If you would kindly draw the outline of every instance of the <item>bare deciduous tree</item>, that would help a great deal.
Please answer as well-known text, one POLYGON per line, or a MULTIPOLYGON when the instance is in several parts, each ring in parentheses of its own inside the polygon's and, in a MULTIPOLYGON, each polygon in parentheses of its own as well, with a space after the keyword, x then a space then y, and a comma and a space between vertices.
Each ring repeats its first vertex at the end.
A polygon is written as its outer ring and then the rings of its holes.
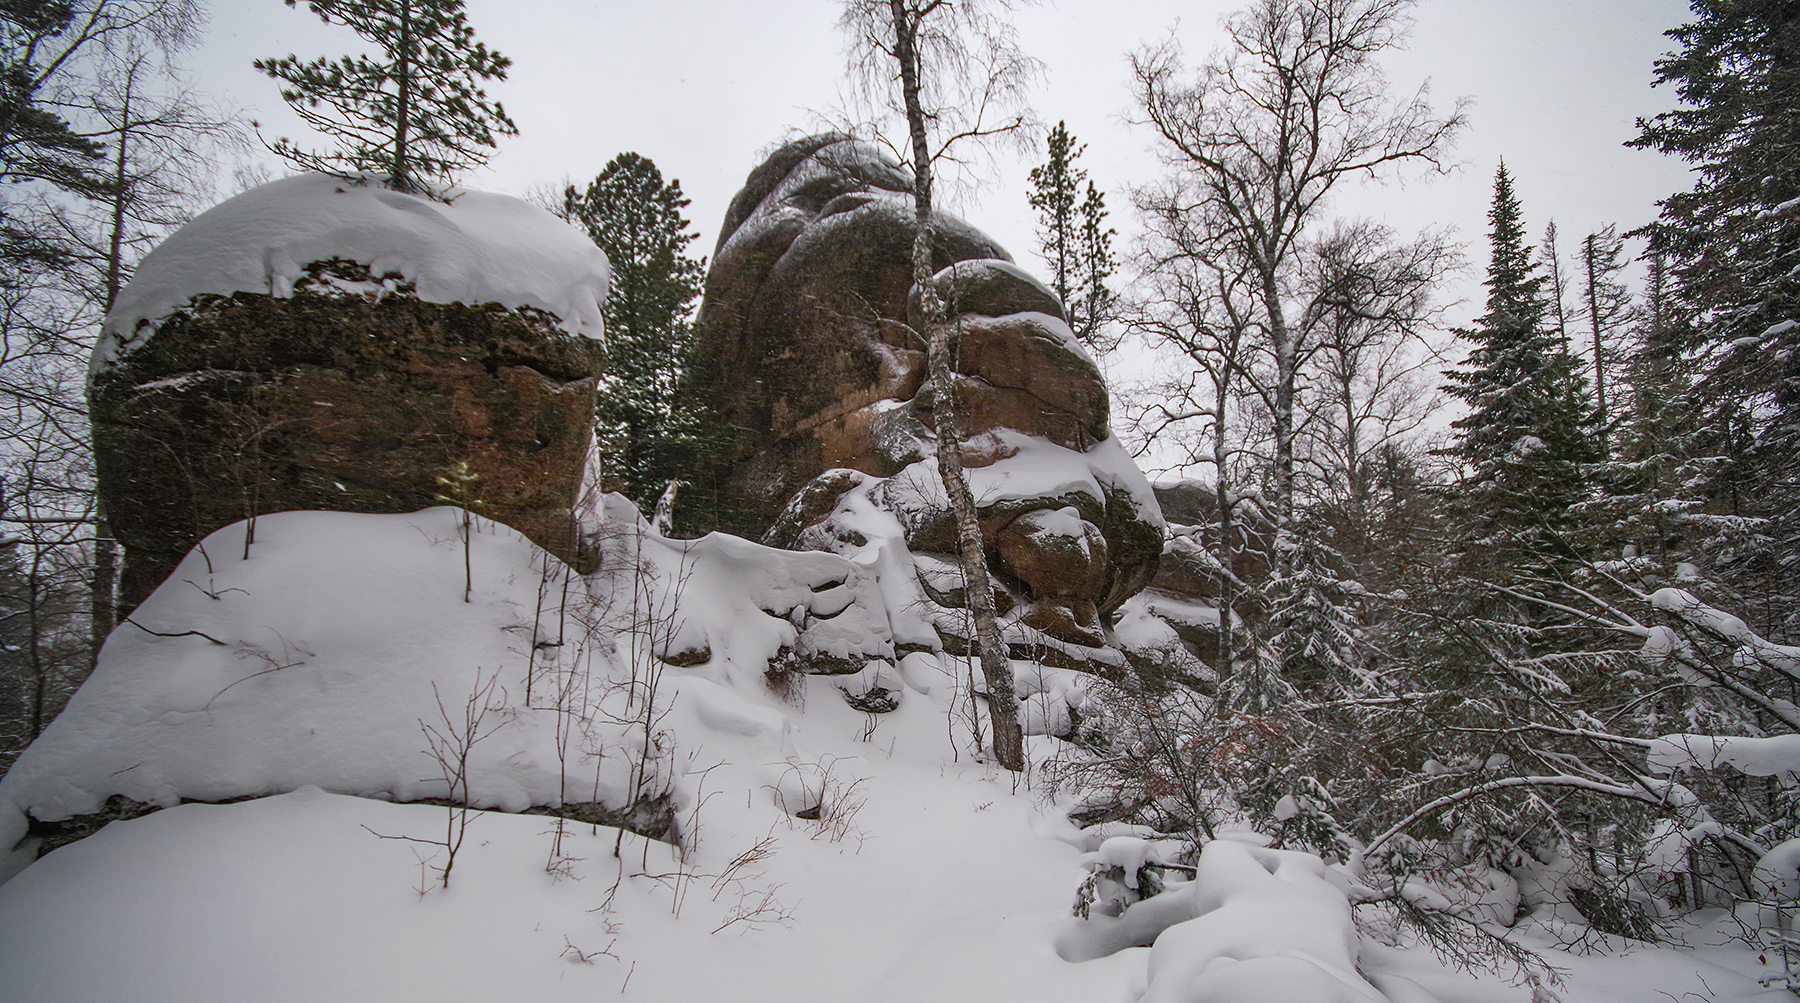
POLYGON ((1621 329, 1634 318, 1632 295, 1620 277, 1627 263, 1624 257, 1624 242, 1613 225, 1584 237, 1580 244, 1579 265, 1580 300, 1591 338, 1597 403, 1602 443, 1607 443, 1613 418, 1609 397, 1609 376, 1622 354, 1614 344, 1621 329))
POLYGON ((1140 112, 1156 134, 1177 205, 1208 217, 1210 256, 1244 273, 1270 355, 1270 414, 1273 436, 1271 500, 1278 535, 1287 532, 1294 518, 1299 373, 1306 353, 1293 306, 1296 275, 1310 233, 1339 184, 1410 163, 1434 167, 1463 121, 1460 108, 1440 118, 1426 101, 1424 88, 1405 100, 1390 99, 1377 58, 1403 41, 1410 0, 1260 0, 1225 21, 1226 41, 1187 83, 1179 46, 1171 40, 1132 55, 1140 112))
POLYGON ((1021 102, 1023 87, 1036 65, 1017 51, 1010 26, 998 15, 1011 7, 1011 0, 846 0, 840 24, 852 39, 852 69, 871 105, 903 117, 908 138, 902 157, 912 169, 915 232, 911 256, 913 287, 921 295, 930 400, 935 413, 938 467, 957 525, 961 568, 989 698, 996 759, 1010 771, 1023 769, 1022 735, 1008 653, 997 626, 977 510, 962 468, 960 423, 955 408, 954 334, 948 309, 932 282, 932 225, 936 168, 940 163, 957 162, 968 143, 1005 137, 1020 138, 1028 121, 1021 102))

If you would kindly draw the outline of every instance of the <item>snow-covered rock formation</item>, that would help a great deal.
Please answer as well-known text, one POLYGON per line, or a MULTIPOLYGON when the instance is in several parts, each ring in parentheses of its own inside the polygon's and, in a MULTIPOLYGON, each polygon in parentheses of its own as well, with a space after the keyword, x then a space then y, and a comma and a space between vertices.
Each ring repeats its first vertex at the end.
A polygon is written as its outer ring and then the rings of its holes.
MULTIPOLYGON (((902 535, 895 543, 921 556, 921 582, 936 611, 926 646, 960 652, 968 645, 959 585, 949 584, 955 533, 935 464, 936 418, 919 393, 926 371, 910 263, 913 228, 910 176, 873 146, 828 133, 787 143, 753 171, 726 216, 701 312, 706 393, 726 423, 745 432, 715 474, 732 531, 780 546, 850 551, 868 542, 856 513, 872 508, 892 514, 902 535)), ((940 211, 933 218, 937 294, 953 308, 958 341, 957 407, 965 422, 962 452, 1002 595, 998 597, 1015 655, 1108 673, 1125 664, 1104 620, 1148 583, 1162 549, 1163 522, 1147 481, 1108 427, 1108 394, 1097 367, 1070 330, 1055 295, 1011 262, 1005 250, 965 221, 940 211)))
POLYGON ((458 190, 438 200, 316 173, 264 184, 203 213, 147 255, 106 319, 92 362, 92 402, 101 493, 115 534, 127 548, 121 595, 127 609, 143 599, 202 537, 220 526, 265 513, 302 509, 404 513, 432 504, 459 460, 480 479, 472 489, 486 512, 571 562, 591 560, 572 512, 593 480, 591 418, 609 264, 587 237, 540 208, 507 196, 458 190))

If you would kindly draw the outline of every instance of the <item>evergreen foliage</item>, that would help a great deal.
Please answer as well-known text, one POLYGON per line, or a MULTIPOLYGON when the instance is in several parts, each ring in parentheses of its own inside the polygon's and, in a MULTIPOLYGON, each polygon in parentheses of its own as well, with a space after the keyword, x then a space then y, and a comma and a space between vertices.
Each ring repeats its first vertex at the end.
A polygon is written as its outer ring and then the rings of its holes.
POLYGON ((1046 137, 1046 162, 1030 170, 1028 202, 1037 213, 1040 250, 1049 268, 1052 289, 1064 305, 1072 329, 1083 342, 1094 344, 1104 340, 1103 328, 1112 315, 1115 295, 1105 284, 1117 267, 1111 242, 1117 231, 1106 226, 1105 198, 1089 179, 1088 172, 1074 163, 1086 149, 1068 131, 1065 122, 1059 121, 1046 137))
MULTIPOLYGON (((1698 451, 1689 408, 1695 382, 1693 359, 1682 348, 1692 341, 1691 318, 1676 295, 1663 255, 1652 250, 1647 259, 1647 282, 1641 302, 1621 311, 1629 324, 1630 351, 1620 353, 1617 385, 1622 390, 1612 396, 1609 458, 1594 471, 1599 493, 1581 508, 1586 549, 1669 566, 1675 561, 1695 559, 1731 520, 1720 521, 1707 501, 1707 487, 1724 460, 1698 451)), ((1612 297, 1624 292, 1622 284, 1601 294, 1612 297)), ((1589 239, 1606 240, 1607 231, 1589 239)))
POLYGON ((632 151, 615 156, 586 188, 565 187, 560 214, 583 227, 612 263, 612 288, 603 308, 608 340, 608 373, 602 380, 597 419, 603 440, 610 436, 622 443, 614 469, 624 483, 624 491, 644 510, 649 512, 670 483, 693 469, 712 438, 698 401, 682 397, 681 386, 695 359, 695 331, 690 318, 705 273, 704 262, 688 256, 685 249, 696 238, 682 212, 689 203, 677 180, 665 180, 652 160, 632 151))
MULTIPOLYGON (((4 46, 0 71, 0 182, 43 181, 81 196, 100 197, 107 187, 100 161, 102 148, 95 140, 76 131, 54 108, 46 105, 43 92, 46 79, 45 55, 56 55, 55 40, 71 31, 76 10, 70 4, 48 0, 8 0, 0 5, 0 45, 4 46)), ((24 235, 7 234, 6 248, 10 254, 24 235)))
POLYGON ((1800 173, 1793 169, 1800 155, 1800 7, 1776 0, 1695 0, 1693 21, 1670 32, 1682 49, 1656 61, 1657 84, 1675 84, 1682 107, 1640 122, 1640 135, 1631 143, 1685 158, 1699 178, 1692 190, 1666 198, 1654 237, 1669 263, 1680 296, 1696 314, 1689 346, 1699 368, 1691 408, 1695 419, 1694 450, 1727 458, 1709 480, 1709 491, 1723 514, 1770 522, 1716 555, 1721 566, 1736 566, 1738 578, 1771 583, 1789 599, 1800 593, 1800 564, 1790 559, 1800 542, 1800 375, 1800 173))
POLYGON ((1349 687, 1356 676, 1360 632, 1352 606, 1352 595, 1360 586, 1341 580, 1332 568, 1343 560, 1324 541, 1322 528, 1311 518, 1300 521, 1289 541, 1294 551, 1286 562, 1287 573, 1270 584, 1272 598, 1267 615, 1270 649, 1278 655, 1283 677, 1304 691, 1315 693, 1334 687, 1349 687))
POLYGON ((1474 347, 1462 368, 1448 372, 1447 392, 1467 403, 1470 413, 1452 424, 1460 435, 1451 452, 1467 466, 1458 498, 1460 548, 1465 555, 1506 568, 1540 565, 1571 552, 1566 537, 1569 507, 1584 499, 1587 490, 1582 465, 1599 460, 1585 381, 1567 343, 1546 328, 1547 307, 1542 288, 1544 280, 1525 241, 1521 209, 1504 164, 1497 173, 1490 219, 1491 258, 1487 278, 1487 309, 1473 327, 1456 333, 1474 347))
MULTIPOLYGON (((98 134, 81 129, 64 117, 78 110, 79 101, 62 85, 65 78, 84 72, 89 52, 119 42, 121 35, 158 37, 163 45, 180 44, 197 16, 190 0, 0 0, 0 185, 37 185, 81 199, 103 200, 112 192, 104 162, 105 145, 98 134)), ((13 204, 22 200, 11 194, 0 205, 0 266, 61 268, 70 262, 71 249, 41 222, 22 218, 13 204)))
MULTIPOLYGON (((477 42, 464 14, 462 0, 307 0, 308 8, 326 22, 349 27, 382 49, 382 57, 317 58, 305 63, 295 56, 255 60, 254 67, 283 83, 282 96, 307 124, 338 141, 338 149, 322 152, 302 149, 284 136, 270 148, 301 169, 331 172, 369 172, 385 175, 389 188, 421 193, 433 184, 446 184, 457 171, 484 164, 499 135, 516 135, 516 128, 500 103, 489 101, 480 82, 504 78, 511 60, 477 42)), ((299 0, 283 0, 292 8, 299 0)))
POLYGON ((1077 301, 1069 307, 1071 324, 1078 337, 1089 344, 1102 345, 1106 343, 1104 328, 1115 312, 1116 295, 1106 284, 1116 269, 1117 262, 1112 249, 1112 239, 1118 232, 1107 226, 1104 195, 1089 181, 1080 206, 1079 253, 1080 274, 1082 282, 1077 301))

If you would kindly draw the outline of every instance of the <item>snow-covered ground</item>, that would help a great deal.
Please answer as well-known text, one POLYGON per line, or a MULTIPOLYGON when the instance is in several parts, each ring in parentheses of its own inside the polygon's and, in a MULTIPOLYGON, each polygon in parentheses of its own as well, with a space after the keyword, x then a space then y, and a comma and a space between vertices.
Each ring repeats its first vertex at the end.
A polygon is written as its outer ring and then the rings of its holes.
MULTIPOLYGON (((878 653, 894 635, 880 555, 791 554, 727 537, 665 541, 614 503, 606 570, 580 579, 507 528, 475 518, 466 556, 455 509, 396 515, 289 513, 260 519, 246 560, 241 525, 216 532, 108 643, 92 680, 0 785, 0 847, 23 837, 26 812, 45 821, 97 811, 111 795, 167 806, 32 860, 29 843, 9 859, 20 871, 0 888, 0 1002, 624 999, 630 1000, 1241 1003, 1245 1001, 1532 1002, 1533 988, 1448 967, 1424 948, 1387 946, 1351 923, 1347 876, 1310 855, 1263 849, 1251 833, 1208 845, 1193 878, 1116 916, 1070 914, 1088 866, 1134 862, 1157 847, 1076 830, 1034 771, 1019 781, 970 755, 965 666, 922 653, 845 676, 768 677, 769 660, 795 645, 878 653), (448 795, 500 809, 625 801, 668 791, 681 848, 595 824, 405 802, 448 795), (843 697, 892 686, 898 708, 880 715, 855 710, 843 697), (468 826, 447 877, 448 847, 463 820, 468 826), (1146 929, 1162 931, 1152 947, 1127 947, 1146 929)), ((1538 990, 1571 1002, 1790 999, 1756 986, 1757 955, 1724 942, 1723 927, 1695 929, 1692 948, 1637 946, 1610 954, 1545 953, 1567 980, 1538 990)), ((1015 663, 1038 703, 1080 698, 1061 673, 1015 663)), ((1030 739, 1034 763, 1064 751, 1055 738, 1030 739)), ((1546 931, 1525 924, 1513 936, 1544 948, 1546 931)))

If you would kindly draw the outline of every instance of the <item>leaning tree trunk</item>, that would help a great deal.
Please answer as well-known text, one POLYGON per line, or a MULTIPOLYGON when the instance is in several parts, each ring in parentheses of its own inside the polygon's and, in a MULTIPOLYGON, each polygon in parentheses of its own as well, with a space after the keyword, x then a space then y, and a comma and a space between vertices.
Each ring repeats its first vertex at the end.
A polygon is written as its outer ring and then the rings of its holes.
POLYGON ((933 286, 930 223, 932 204, 931 160, 920 96, 918 57, 914 42, 916 23, 909 20, 904 0, 889 0, 896 42, 894 53, 901 70, 903 97, 913 150, 915 231, 912 253, 912 283, 920 292, 932 403, 935 411, 938 465, 957 528, 962 575, 983 674, 988 690, 996 760, 1008 770, 1023 770, 1022 732, 1017 717, 1017 700, 1008 654, 997 626, 985 552, 975 505, 961 464, 961 436, 955 408, 951 337, 944 304, 933 286))

